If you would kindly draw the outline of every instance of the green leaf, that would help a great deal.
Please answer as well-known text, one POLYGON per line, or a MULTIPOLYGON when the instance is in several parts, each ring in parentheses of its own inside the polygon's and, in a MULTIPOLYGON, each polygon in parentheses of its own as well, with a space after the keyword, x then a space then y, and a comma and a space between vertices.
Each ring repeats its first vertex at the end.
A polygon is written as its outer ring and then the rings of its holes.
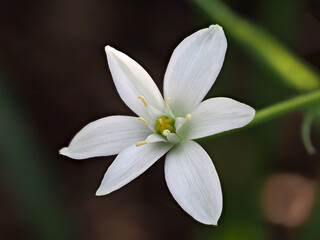
POLYGON ((311 109, 305 116, 302 123, 301 134, 304 145, 309 154, 314 154, 316 153, 316 149, 314 147, 312 143, 310 134, 313 121, 314 121, 314 113, 311 109))

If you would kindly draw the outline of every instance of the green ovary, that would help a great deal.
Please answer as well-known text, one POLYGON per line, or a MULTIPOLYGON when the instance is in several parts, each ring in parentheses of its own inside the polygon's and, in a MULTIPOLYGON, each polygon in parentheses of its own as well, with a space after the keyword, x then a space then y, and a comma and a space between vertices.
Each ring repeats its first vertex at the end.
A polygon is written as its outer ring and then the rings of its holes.
POLYGON ((156 128, 156 132, 159 133, 164 136, 163 133, 164 130, 168 130, 172 133, 175 133, 175 127, 174 129, 175 119, 168 118, 167 116, 161 116, 156 122, 157 126, 156 128))

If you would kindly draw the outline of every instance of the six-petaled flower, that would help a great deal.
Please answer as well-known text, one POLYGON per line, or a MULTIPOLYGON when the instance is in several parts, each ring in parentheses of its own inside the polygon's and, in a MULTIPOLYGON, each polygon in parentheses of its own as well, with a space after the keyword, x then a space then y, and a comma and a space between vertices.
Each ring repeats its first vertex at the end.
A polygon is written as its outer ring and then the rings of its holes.
POLYGON ((193 140, 244 126, 252 120, 255 114, 254 109, 249 106, 228 98, 218 97, 202 101, 210 89, 219 73, 223 63, 227 46, 227 42, 222 27, 213 25, 208 28, 200 30, 183 40, 174 51, 167 68, 164 79, 163 98, 158 88, 146 71, 135 61, 123 53, 109 46, 105 47, 109 67, 118 93, 127 106, 136 113, 139 117, 121 116, 112 116, 100 119, 85 126, 73 139, 68 147, 61 149, 60 153, 75 159, 83 159, 100 156, 118 155, 107 171, 98 190, 95 195, 106 195, 120 188, 134 179, 144 172, 160 158, 167 153, 165 161, 165 177, 168 187, 174 198, 187 213, 200 222, 207 224, 216 225, 222 210, 222 193, 218 175, 210 158, 203 148, 193 140))

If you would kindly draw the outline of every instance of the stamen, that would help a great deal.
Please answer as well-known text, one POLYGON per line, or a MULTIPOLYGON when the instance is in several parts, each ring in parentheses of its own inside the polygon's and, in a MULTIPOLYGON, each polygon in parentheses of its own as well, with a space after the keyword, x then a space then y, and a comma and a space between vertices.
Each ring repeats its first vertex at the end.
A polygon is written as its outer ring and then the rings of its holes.
POLYGON ((138 120, 142 121, 144 124, 145 125, 147 126, 147 121, 142 117, 138 117, 138 120))
POLYGON ((170 132, 171 134, 170 130, 166 129, 165 129, 162 134, 165 136, 167 136, 170 132))
POLYGON ((146 108, 147 106, 148 108, 148 104, 146 100, 143 96, 139 95, 138 98, 139 100, 140 98, 143 102, 146 108))
POLYGON ((187 120, 191 120, 192 115, 191 114, 187 114, 186 117, 187 120))
POLYGON ((172 99, 169 97, 168 96, 165 100, 165 106, 166 108, 170 108, 169 104, 168 106, 168 101, 172 99))
POLYGON ((157 119, 159 120, 160 125, 163 125, 163 119, 161 118, 157 119))
POLYGON ((135 144, 137 148, 138 147, 144 145, 148 143, 146 139, 145 141, 142 141, 138 142, 135 144))

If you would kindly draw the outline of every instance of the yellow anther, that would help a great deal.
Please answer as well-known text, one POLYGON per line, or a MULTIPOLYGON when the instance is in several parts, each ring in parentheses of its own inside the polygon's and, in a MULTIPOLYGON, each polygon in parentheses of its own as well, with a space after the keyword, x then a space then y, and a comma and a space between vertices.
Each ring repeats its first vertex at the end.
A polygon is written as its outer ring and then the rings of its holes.
POLYGON ((137 148, 138 147, 146 144, 149 143, 145 140, 146 141, 142 141, 138 142, 135 144, 137 148))
POLYGON ((163 125, 163 119, 161 118, 157 119, 159 120, 160 125, 163 125))
POLYGON ((169 97, 168 96, 165 100, 165 107, 168 108, 169 108, 168 101, 172 99, 169 97))
POLYGON ((192 115, 191 114, 187 114, 186 117, 187 120, 191 120, 192 115))
POLYGON ((143 96, 139 95, 138 98, 139 100, 140 98, 143 102, 146 108, 147 106, 148 108, 148 104, 146 100, 143 96))
POLYGON ((171 134, 170 130, 166 129, 165 129, 162 134, 164 135, 162 136, 167 136, 170 132, 171 134))
POLYGON ((138 120, 142 121, 144 124, 145 125, 147 126, 147 121, 142 117, 138 117, 138 120))

